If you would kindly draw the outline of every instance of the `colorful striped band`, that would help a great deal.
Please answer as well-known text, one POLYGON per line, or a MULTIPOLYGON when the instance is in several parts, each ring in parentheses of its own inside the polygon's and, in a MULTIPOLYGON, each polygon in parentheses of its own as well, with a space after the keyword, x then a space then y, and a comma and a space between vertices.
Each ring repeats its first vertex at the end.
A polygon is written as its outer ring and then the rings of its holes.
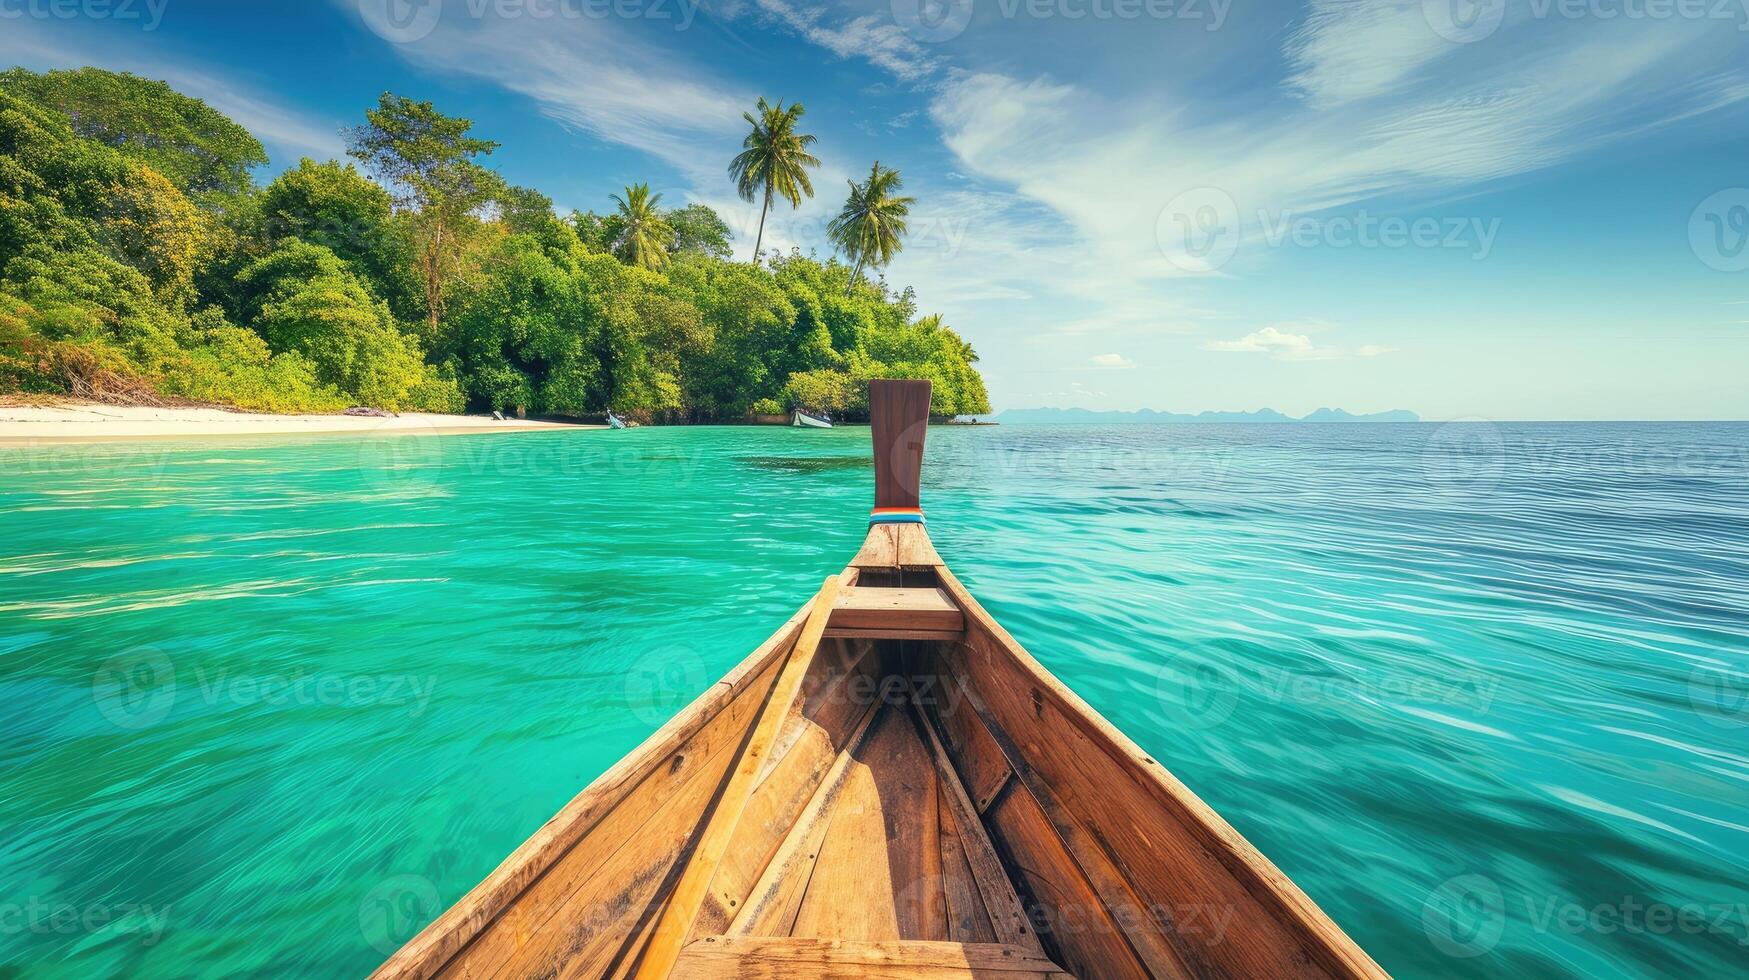
POLYGON ((871 513, 869 524, 873 525, 880 524, 926 524, 921 508, 905 508, 885 507, 874 509, 871 513))

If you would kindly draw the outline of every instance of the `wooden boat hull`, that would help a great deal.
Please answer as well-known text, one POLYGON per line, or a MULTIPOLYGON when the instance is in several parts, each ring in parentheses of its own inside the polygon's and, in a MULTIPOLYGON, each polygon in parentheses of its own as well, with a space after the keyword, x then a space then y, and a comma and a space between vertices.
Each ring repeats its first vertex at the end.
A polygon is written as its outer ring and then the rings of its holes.
POLYGON ((1170 773, 1052 676, 1001 627, 942 562, 921 523, 901 520, 914 501, 925 419, 901 430, 916 443, 916 461, 877 455, 877 520, 858 554, 844 571, 727 675, 575 798, 484 880, 383 965, 377 977, 1004 977, 1383 977, 1383 972, 1298 888, 1170 773))

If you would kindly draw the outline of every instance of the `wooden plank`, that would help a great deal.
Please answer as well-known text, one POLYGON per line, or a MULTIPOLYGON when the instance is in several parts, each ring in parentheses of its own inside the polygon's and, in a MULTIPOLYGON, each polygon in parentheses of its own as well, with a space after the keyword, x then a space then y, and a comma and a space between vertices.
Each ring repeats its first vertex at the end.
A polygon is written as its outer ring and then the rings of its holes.
POLYGON ((1080 821, 1055 796, 998 726, 991 722, 987 709, 975 692, 959 688, 965 697, 958 715, 966 728, 981 729, 981 737, 997 747, 1021 784, 1018 791, 1027 793, 1054 829, 1059 844, 1068 853, 1118 929, 1153 977, 1188 977, 1194 975, 1160 922, 1159 915, 1134 891, 1102 846, 1084 829, 1080 821))
POLYGON ((854 751, 861 744, 878 712, 878 704, 869 704, 856 729, 846 740, 834 763, 740 907, 726 932, 731 935, 788 936, 830 823, 830 816, 854 762, 854 751))
POLYGON ((866 569, 898 567, 898 525, 871 525, 867 533, 863 545, 851 562, 851 566, 866 569))
POLYGON ((1151 908, 1214 911, 1226 917, 1225 927, 1174 928, 1181 955, 1193 971, 1206 976, 1339 977, 1383 978, 1387 975, 1295 885, 1210 808, 1051 675, 1000 627, 946 568, 938 570, 942 586, 967 616, 967 640, 945 651, 944 662, 970 689, 975 689, 1032 768, 1061 800, 1101 802, 1076 810, 1129 883, 1151 908))
POLYGON ((942 590, 935 588, 856 588, 841 590, 827 628, 836 630, 877 629, 906 629, 957 633, 963 629, 963 615, 942 590))
POLYGON ((503 861, 488 876, 381 965, 372 978, 427 978, 435 975, 473 943, 498 927, 516 907, 519 921, 528 919, 520 909, 523 894, 570 853, 622 804, 632 801, 649 817, 662 811, 665 799, 695 773, 711 752, 687 751, 690 743, 704 732, 736 730, 739 719, 724 714, 759 677, 765 675, 803 627, 806 609, 798 612, 729 673, 578 794, 503 861))
POLYGON ((585 881, 554 884, 569 889, 556 909, 548 902, 533 901, 546 896, 545 879, 506 917, 502 927, 482 938, 478 955, 454 961, 444 974, 461 977, 600 976, 619 975, 656 919, 663 897, 679 874, 679 864, 736 757, 741 739, 721 747, 676 794, 669 810, 652 819, 629 806, 603 826, 604 835, 585 842, 591 851, 607 843, 606 832, 617 836, 621 845, 589 863, 585 881))
POLYGON ((942 561, 932 543, 924 526, 915 524, 878 524, 870 527, 860 550, 850 563, 851 567, 862 569, 918 568, 925 569, 941 565, 942 561))
POLYGON ((869 383, 869 406, 875 474, 875 507, 880 508, 914 508, 919 506, 919 488, 931 395, 931 383, 926 380, 874 380, 869 383))
POLYGON ((670 893, 649 944, 644 948, 636 975, 642 980, 662 980, 671 971, 735 831, 736 826, 753 788, 754 781, 799 694, 821 640, 840 587, 838 575, 826 577, 805 624, 770 693, 726 786, 699 836, 678 883, 670 893))
POLYGON ((880 849, 894 887, 894 910, 899 929, 897 938, 908 940, 944 940, 946 936, 946 906, 942 891, 938 807, 938 778, 905 708, 883 708, 893 718, 881 729, 882 739, 870 743, 863 755, 877 789, 885 835, 880 849))
POLYGON ((713 937, 695 941, 686 948, 673 976, 690 980, 720 980, 725 977, 759 980, 832 977, 859 980, 961 980, 992 977, 998 980, 1073 979, 1053 962, 1034 951, 1013 945, 910 941, 867 942, 792 938, 713 937))
POLYGON ((968 864, 998 941, 1043 953, 1020 901, 974 805, 959 782, 946 751, 927 718, 920 710, 914 710, 913 717, 930 749, 947 803, 956 824, 968 864))
POLYGON ((897 564, 903 567, 938 566, 943 563, 923 525, 903 524, 898 526, 895 538, 897 564))
MULTIPOLYGON (((895 940, 900 938, 894 894, 894 880, 888 862, 886 829, 879 790, 867 765, 859 759, 850 764, 845 783, 832 810, 828 828, 792 928, 793 936, 808 938, 840 938, 864 940, 895 940)), ((893 711, 883 707, 864 749, 874 751, 892 725, 893 711)))
POLYGON ((1031 920, 1060 963, 1079 975, 1104 978, 1147 978, 1150 972, 1131 948, 1123 932, 1064 849, 1034 800, 1012 782, 984 815, 993 832, 992 837, 1007 866, 1033 901, 1031 920))
POLYGON ((795 720, 804 733, 753 791, 692 925, 692 937, 724 933, 741 905, 837 755, 823 729, 803 719, 795 720))
MULTIPOLYGON (((778 665, 767 660, 760 684, 745 685, 731 724, 723 730, 712 729, 686 748, 698 751, 679 753, 651 779, 656 786, 697 774, 708 750, 712 776, 706 784, 687 783, 673 810, 647 806, 654 797, 646 793, 631 798, 546 876, 538 880, 506 915, 506 926, 489 931, 456 964, 486 977, 503 968, 515 973, 566 962, 600 970, 624 957, 623 939, 647 928, 661 886, 696 828, 728 766, 729 755, 719 750, 742 742, 778 665)), ((832 712, 855 700, 840 689, 851 686, 848 673, 836 679, 821 670, 811 672, 804 686, 819 718, 841 728, 832 712)), ((854 674, 875 669, 866 644, 854 650, 837 651, 838 658, 855 660, 854 674)), ((808 727, 792 715, 791 724, 808 727)))
POLYGON ((947 799, 947 790, 943 788, 938 794, 938 819, 941 850, 944 900, 946 904, 948 941, 978 943, 995 943, 996 937, 968 863, 960 832, 947 799))
POLYGON ((910 640, 930 642, 949 643, 956 642, 963 637, 963 633, 958 631, 951 632, 935 630, 908 629, 848 628, 834 628, 827 631, 828 638, 849 639, 886 640, 910 640))
POLYGON ((989 735, 987 729, 979 723, 952 674, 937 674, 925 708, 930 715, 967 792, 980 813, 985 812, 1013 773, 1001 749, 989 735))

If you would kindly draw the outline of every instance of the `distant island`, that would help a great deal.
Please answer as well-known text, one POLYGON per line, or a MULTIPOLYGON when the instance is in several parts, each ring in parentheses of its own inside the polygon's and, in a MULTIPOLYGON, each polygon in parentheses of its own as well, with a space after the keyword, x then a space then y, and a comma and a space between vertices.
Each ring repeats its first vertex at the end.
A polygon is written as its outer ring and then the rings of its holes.
POLYGON ((1157 424, 1164 423, 1283 423, 1420 422, 1420 416, 1406 409, 1356 415, 1341 409, 1320 408, 1298 420, 1271 408, 1250 412, 1234 412, 1206 411, 1194 414, 1166 412, 1146 409, 1131 412, 1117 411, 1095 411, 1079 408, 1005 409, 994 418, 1003 423, 1157 424))

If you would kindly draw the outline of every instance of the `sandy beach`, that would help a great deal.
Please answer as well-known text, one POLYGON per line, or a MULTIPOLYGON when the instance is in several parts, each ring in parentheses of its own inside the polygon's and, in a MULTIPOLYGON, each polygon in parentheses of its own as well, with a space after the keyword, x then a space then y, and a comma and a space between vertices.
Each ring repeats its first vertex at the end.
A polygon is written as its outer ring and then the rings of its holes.
POLYGON ((209 408, 156 408, 67 403, 49 406, 0 406, 0 446, 163 438, 245 436, 272 434, 333 434, 436 435, 602 428, 598 426, 518 420, 497 421, 488 416, 472 416, 407 413, 385 418, 341 415, 286 415, 256 414, 209 408))

